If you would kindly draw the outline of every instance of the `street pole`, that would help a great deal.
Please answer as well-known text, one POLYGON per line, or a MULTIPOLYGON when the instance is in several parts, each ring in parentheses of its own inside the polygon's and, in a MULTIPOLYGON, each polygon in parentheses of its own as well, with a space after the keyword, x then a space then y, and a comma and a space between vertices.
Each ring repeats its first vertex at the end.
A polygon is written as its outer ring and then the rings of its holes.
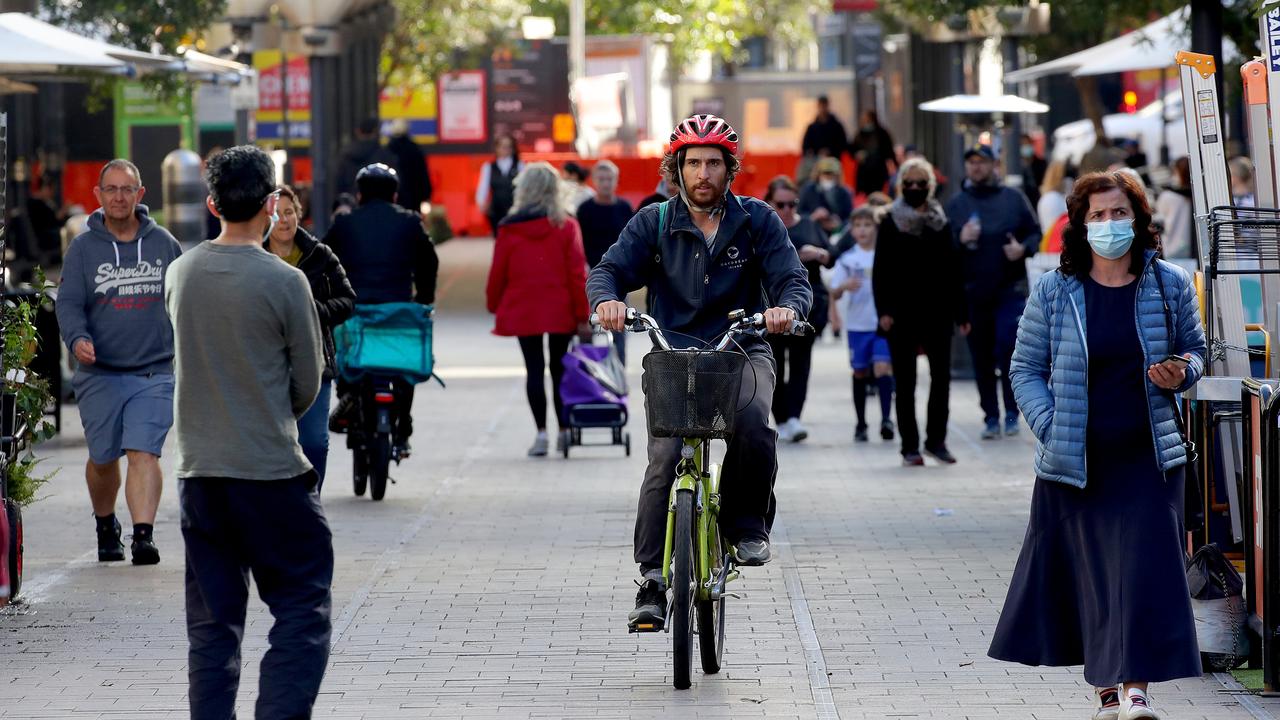
POLYGON ((280 19, 280 43, 281 95, 281 139, 284 152, 284 164, 282 170, 284 184, 293 185, 292 166, 289 160, 290 131, 289 120, 288 61, 286 42, 287 20, 281 14, 280 19))

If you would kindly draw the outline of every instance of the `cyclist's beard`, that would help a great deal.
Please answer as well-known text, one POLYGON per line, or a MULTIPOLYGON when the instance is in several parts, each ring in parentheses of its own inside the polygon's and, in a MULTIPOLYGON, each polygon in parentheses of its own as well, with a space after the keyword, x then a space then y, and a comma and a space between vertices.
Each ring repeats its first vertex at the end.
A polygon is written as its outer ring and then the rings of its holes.
POLYGON ((679 193, 682 199, 691 210, 696 212, 713 214, 722 209, 727 191, 727 183, 725 188, 715 196, 715 199, 708 205, 704 206, 696 203, 686 188, 684 179, 682 173, 677 177, 679 184, 679 193))

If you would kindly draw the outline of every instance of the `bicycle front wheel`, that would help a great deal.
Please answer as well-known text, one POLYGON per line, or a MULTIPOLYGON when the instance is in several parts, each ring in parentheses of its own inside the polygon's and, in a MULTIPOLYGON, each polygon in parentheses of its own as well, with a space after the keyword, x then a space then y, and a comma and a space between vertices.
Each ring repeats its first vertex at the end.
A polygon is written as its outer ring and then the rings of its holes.
MULTIPOLYGON (((705 674, 716 674, 721 669, 725 635, 725 597, 714 600, 709 599, 696 601, 695 606, 701 663, 705 674)), ((717 527, 713 522, 710 535, 715 536, 708 539, 712 546, 709 555, 713 561, 710 576, 713 580, 718 577, 724 564, 724 555, 717 527)))
POLYGON ((674 672, 673 682, 675 689, 688 689, 691 684, 694 598, 695 584, 693 554, 694 522, 693 492, 685 490, 677 492, 672 555, 671 583, 672 595, 671 621, 672 625, 674 672))

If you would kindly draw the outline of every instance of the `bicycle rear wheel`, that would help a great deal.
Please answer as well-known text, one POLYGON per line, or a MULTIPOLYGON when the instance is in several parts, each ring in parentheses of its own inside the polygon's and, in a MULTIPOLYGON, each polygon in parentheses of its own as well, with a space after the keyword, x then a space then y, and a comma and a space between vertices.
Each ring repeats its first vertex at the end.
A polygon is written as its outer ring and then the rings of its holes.
POLYGON ((378 432, 371 445, 370 450, 370 465, 369 470, 370 492, 371 499, 375 501, 381 501, 385 495, 391 457, 391 447, 390 436, 378 432))
POLYGON ((694 521, 693 492, 685 490, 677 492, 672 556, 671 587, 673 595, 671 613, 674 670, 673 684, 676 689, 688 689, 691 684, 693 625, 694 568, 693 554, 694 521))

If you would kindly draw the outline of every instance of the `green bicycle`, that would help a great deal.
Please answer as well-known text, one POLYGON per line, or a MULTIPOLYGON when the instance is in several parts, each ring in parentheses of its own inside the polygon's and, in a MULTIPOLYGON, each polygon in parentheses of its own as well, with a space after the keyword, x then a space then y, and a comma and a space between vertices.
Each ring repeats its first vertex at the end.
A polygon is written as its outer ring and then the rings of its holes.
MULTIPOLYGON (((713 675, 721 669, 724 648, 726 598, 737 596, 725 590, 728 583, 740 577, 732 549, 721 534, 719 525, 721 466, 710 461, 712 440, 727 440, 733 432, 742 374, 749 357, 742 351, 727 351, 740 335, 762 336, 765 325, 763 314, 748 316, 741 309, 730 314, 731 327, 710 347, 673 349, 654 319, 629 307, 625 324, 631 332, 648 332, 656 348, 642 359, 645 404, 650 436, 682 439, 681 453, 670 492, 662 573, 668 592, 668 616, 662 628, 673 635, 674 688, 687 689, 691 684, 693 637, 697 634, 702 670, 713 675)), ((659 630, 651 624, 635 624, 630 632, 653 632, 659 630)), ((795 322, 791 331, 795 335, 812 329, 808 323, 795 322)))

